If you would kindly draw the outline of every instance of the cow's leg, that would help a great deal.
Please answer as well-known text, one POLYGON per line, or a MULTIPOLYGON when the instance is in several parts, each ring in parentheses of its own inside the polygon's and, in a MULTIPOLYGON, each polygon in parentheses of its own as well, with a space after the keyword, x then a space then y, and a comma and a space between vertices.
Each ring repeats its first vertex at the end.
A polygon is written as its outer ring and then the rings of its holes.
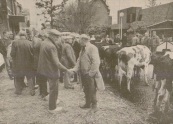
POLYGON ((154 104, 154 108, 155 108, 157 100, 158 94, 159 88, 160 90, 161 82, 160 81, 156 81, 154 87, 154 89, 156 89, 155 93, 154 104))
POLYGON ((170 101, 170 95, 171 93, 167 90, 166 89, 166 94, 164 96, 163 100, 165 104, 164 111, 164 112, 166 115, 169 109, 170 101))
POLYGON ((132 75, 133 75, 133 71, 134 65, 130 65, 130 63, 127 68, 127 88, 129 92, 131 92, 130 88, 132 75))
POLYGON ((166 79, 162 80, 161 81, 161 86, 158 92, 158 95, 156 105, 156 111, 159 111, 161 106, 161 104, 165 94, 166 94, 166 90, 165 87, 166 83, 166 79))
POLYGON ((148 64, 146 64, 144 68, 144 77, 146 85, 149 85, 147 77, 148 75, 148 64))
POLYGON ((123 74, 120 66, 119 68, 118 74, 119 80, 119 85, 121 91, 121 85, 123 74))

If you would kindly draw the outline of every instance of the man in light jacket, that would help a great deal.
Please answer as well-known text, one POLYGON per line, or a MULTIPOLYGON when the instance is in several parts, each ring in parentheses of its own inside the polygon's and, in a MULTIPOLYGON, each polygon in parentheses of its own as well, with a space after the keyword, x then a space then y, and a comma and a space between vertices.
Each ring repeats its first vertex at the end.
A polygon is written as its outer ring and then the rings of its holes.
POLYGON ((92 108, 92 110, 96 111, 97 109, 96 89, 104 90, 105 89, 104 84, 100 71, 99 72, 100 60, 99 55, 97 47, 90 43, 88 35, 82 34, 80 38, 80 44, 82 47, 78 60, 75 66, 71 71, 76 73, 77 71, 79 74, 80 82, 82 83, 82 87, 84 91, 86 103, 82 106, 79 106, 84 109, 87 108, 92 108))

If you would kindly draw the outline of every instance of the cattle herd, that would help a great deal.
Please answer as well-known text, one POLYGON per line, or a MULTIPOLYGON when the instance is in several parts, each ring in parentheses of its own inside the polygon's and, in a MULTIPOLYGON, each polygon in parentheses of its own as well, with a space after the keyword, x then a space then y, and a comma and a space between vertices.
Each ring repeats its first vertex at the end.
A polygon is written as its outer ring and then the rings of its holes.
POLYGON ((161 52, 151 53, 150 49, 147 46, 143 45, 139 45, 128 47, 124 47, 122 48, 119 44, 111 45, 101 45, 100 43, 96 44, 97 43, 94 44, 98 47, 101 61, 101 64, 100 69, 102 73, 104 80, 115 81, 115 75, 117 75, 118 79, 118 83, 120 91, 125 89, 121 88, 125 88, 130 95, 131 91, 131 84, 135 81, 140 78, 140 70, 143 69, 144 75, 144 77, 146 85, 152 85, 153 89, 156 93, 155 92, 154 105, 154 113, 158 113, 159 112, 165 115, 168 113, 170 105, 170 100, 172 96, 172 92, 173 70, 173 52, 169 51, 165 52, 161 52), (154 83, 152 84, 149 83, 148 80, 149 65, 153 65, 153 75, 154 83), (122 87, 122 81, 125 81, 127 87, 122 87))

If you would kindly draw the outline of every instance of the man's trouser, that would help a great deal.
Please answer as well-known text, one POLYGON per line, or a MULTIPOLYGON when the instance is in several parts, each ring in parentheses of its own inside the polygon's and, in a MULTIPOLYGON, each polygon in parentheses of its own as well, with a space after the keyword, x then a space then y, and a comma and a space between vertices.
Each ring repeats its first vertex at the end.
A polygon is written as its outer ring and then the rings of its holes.
POLYGON ((47 88, 47 79, 44 75, 38 74, 36 76, 36 82, 39 86, 40 90, 40 95, 44 96, 43 97, 48 95, 47 88))
POLYGON ((64 84, 65 89, 66 88, 71 87, 70 78, 71 78, 68 72, 64 72, 63 78, 64 84))
POLYGON ((12 66, 11 68, 12 64, 11 66, 12 63, 11 63, 9 58, 8 57, 4 57, 4 60, 7 72, 10 78, 11 76, 12 78, 12 68, 11 70, 12 66))
MULTIPOLYGON (((19 95, 22 91, 24 84, 24 80, 25 76, 21 76, 23 77, 15 77, 14 82, 15 87, 16 89, 16 93, 19 93, 19 95)), ((33 77, 31 76, 26 76, 27 81, 29 88, 31 96, 32 95, 36 94, 35 93, 34 85, 33 81, 33 77)))
POLYGON ((56 109, 56 103, 58 96, 58 80, 60 79, 56 78, 50 78, 48 79, 49 85, 49 90, 50 88, 49 95, 49 110, 53 110, 56 109))
POLYGON ((96 86, 95 79, 91 77, 83 75, 82 77, 81 75, 82 84, 84 87, 84 92, 86 101, 86 105, 90 106, 91 103, 93 105, 91 106, 96 106, 97 105, 96 92, 96 86))

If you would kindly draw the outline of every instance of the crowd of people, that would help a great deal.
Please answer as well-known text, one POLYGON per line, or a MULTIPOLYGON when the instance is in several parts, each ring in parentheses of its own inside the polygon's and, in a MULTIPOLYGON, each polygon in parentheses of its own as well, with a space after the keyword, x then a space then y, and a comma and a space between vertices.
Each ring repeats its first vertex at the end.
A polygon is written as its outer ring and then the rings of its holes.
POLYGON ((77 81, 77 77, 81 85, 85 95, 85 104, 79 107, 83 109, 92 108, 90 109, 97 112, 97 106, 96 89, 104 90, 104 83, 101 74, 99 70, 100 60, 98 51, 97 47, 90 43, 90 37, 85 34, 80 35, 75 33, 71 33, 66 36, 62 33, 54 29, 50 29, 44 33, 39 33, 37 30, 32 36, 32 33, 28 33, 22 30, 14 37, 13 33, 11 32, 4 31, 1 39, 0 40, 0 53, 3 55, 7 71, 10 79, 14 81, 15 90, 15 94, 20 95, 22 94, 22 90, 27 86, 29 87, 30 95, 34 97, 35 93, 36 85, 38 85, 40 90, 40 96, 44 99, 48 98, 49 104, 49 110, 52 114, 61 110, 62 110, 62 107, 56 107, 59 102, 58 95, 58 84, 61 78, 64 84, 64 88, 69 90, 74 88, 71 82, 71 76, 74 76, 74 81, 77 81), (47 81, 49 85, 49 92, 47 89, 47 81), (27 83, 24 82, 25 77, 27 79, 27 83))
MULTIPOLYGON (((123 47, 126 47, 140 45, 144 45, 148 47, 152 52, 156 52, 156 49, 160 44, 161 39, 160 39, 156 33, 156 31, 153 31, 152 34, 152 36, 150 37, 148 32, 147 32, 144 34, 134 33, 132 36, 132 34, 127 36, 127 33, 125 33, 122 35, 122 39, 119 34, 118 34, 111 38, 107 35, 106 37, 102 37, 101 42, 106 43, 111 45, 114 44, 119 44, 123 47)), ((166 38, 162 38, 163 41, 166 38)), ((92 39, 94 39, 93 37, 92 35, 92 39)), ((97 41, 96 39, 95 41, 97 41)))
MULTIPOLYGON (((22 91, 26 86, 24 79, 27 78, 27 85, 29 88, 31 96, 34 96, 36 87, 38 84, 40 91, 40 96, 44 99, 49 98, 49 108, 50 112, 55 112, 60 111, 63 107, 55 107, 59 103, 58 96, 58 83, 63 81, 65 89, 74 89, 71 79, 72 75, 74 78, 73 82, 77 82, 81 83, 85 96, 85 104, 80 108, 91 108, 95 111, 97 108, 96 89, 104 90, 104 84, 100 70, 99 72, 100 60, 99 53, 97 47, 93 45, 96 40, 95 36, 89 36, 85 34, 69 33, 66 36, 65 33, 54 29, 49 29, 45 33, 36 31, 34 32, 19 31, 18 35, 14 36, 12 32, 4 31, 2 36, 0 40, 0 52, 3 56, 7 71, 10 79, 14 81, 15 90, 15 94, 21 95, 22 91), (47 82, 49 82, 49 93, 47 90, 47 82)), ((144 45, 148 47, 152 52, 156 52, 156 49, 160 43, 160 40, 155 31, 153 31, 152 37, 149 37, 149 33, 146 32, 144 36, 143 36, 138 33, 134 34, 129 43, 126 33, 123 34, 122 38, 121 40, 119 34, 116 35, 114 39, 108 38, 110 36, 102 37, 99 42, 102 43, 113 44, 118 43, 123 47, 139 45, 144 45)))

